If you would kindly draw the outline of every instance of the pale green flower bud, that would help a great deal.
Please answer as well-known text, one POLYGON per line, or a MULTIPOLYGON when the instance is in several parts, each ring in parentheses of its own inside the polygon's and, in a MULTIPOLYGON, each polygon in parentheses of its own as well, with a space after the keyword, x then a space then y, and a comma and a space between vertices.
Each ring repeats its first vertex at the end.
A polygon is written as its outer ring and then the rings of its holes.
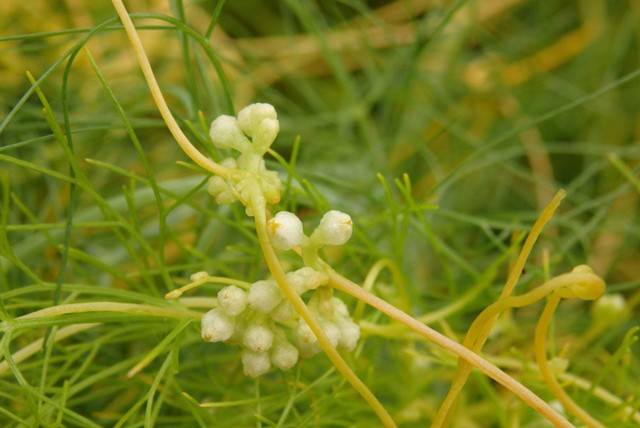
POLYGON ((330 321, 321 321, 321 326, 324 333, 331 344, 333 348, 337 347, 341 337, 341 331, 338 326, 334 323, 330 321))
POLYGON ((258 377, 268 372, 271 366, 271 364, 268 353, 264 352, 255 352, 244 350, 241 355, 241 358, 243 366, 243 371, 245 375, 254 378, 258 377))
POLYGON ((349 314, 348 309, 346 305, 342 300, 337 297, 333 297, 331 301, 335 315, 341 318, 345 317, 349 318, 349 314))
POLYGON ((266 119, 277 120, 277 114, 275 109, 272 105, 265 103, 255 103, 245 107, 238 112, 238 124, 241 130, 249 137, 255 137, 259 124, 266 119))
POLYGON ((247 295, 245 291, 236 286, 232 285, 223 288, 218 292, 217 297, 219 307, 227 314, 231 316, 236 316, 243 312, 247 305, 247 295))
POLYGON ((201 322, 201 335, 204 340, 210 342, 218 342, 228 340, 232 335, 234 331, 234 320, 218 308, 214 308, 203 315, 201 322))
POLYGON ((599 321, 606 322, 614 321, 626 315, 626 303, 623 295, 619 294, 605 294, 593 303, 592 312, 594 318, 599 321))
POLYGON ((248 303, 251 308, 262 313, 269 313, 279 304, 282 299, 280 292, 274 280, 267 280, 265 281, 258 281, 252 284, 248 294, 248 303))
POLYGON ((273 218, 268 221, 268 229, 272 244, 275 247, 282 250, 288 250, 300 244, 304 237, 302 222, 300 220, 295 214, 284 211, 280 211, 273 218))
POLYGON ((332 210, 324 214, 319 225, 313 233, 312 238, 316 243, 324 245, 331 245, 335 246, 344 244, 349 240, 352 234, 352 230, 353 224, 351 218, 348 214, 336 210, 332 210))
POLYGON ((279 130, 279 124, 278 120, 274 119, 265 119, 258 124, 254 131, 253 139, 253 143, 256 149, 261 153, 266 152, 268 148, 272 145, 276 138, 278 134, 279 130))
POLYGON ((298 362, 299 352, 297 348, 288 342, 284 340, 278 340, 274 345, 271 351, 271 360, 273 364, 277 367, 282 370, 287 370, 293 367, 298 362))
POLYGON ((359 325, 348 319, 340 319, 337 324, 340 331, 340 337, 338 345, 343 349, 349 352, 353 351, 357 345, 359 339, 361 334, 359 325))
POLYGON ((275 321, 282 323, 287 323, 296 319, 296 314, 291 304, 286 301, 282 301, 270 314, 271 318, 275 321))
POLYGON ((265 352, 269 350, 273 343, 274 335, 271 329, 264 325, 260 324, 251 324, 245 330, 243 338, 243 344, 249 349, 255 352, 265 352))
POLYGON ((308 345, 315 344, 317 340, 316 336, 306 322, 302 319, 300 319, 296 329, 296 333, 299 343, 308 345))
POLYGON ((295 271, 287 273, 287 278, 299 296, 309 290, 313 290, 323 285, 327 284, 329 279, 327 275, 323 272, 316 271, 316 270, 309 267, 304 267, 295 271))
POLYGON ((210 130, 210 136, 214 146, 220 149, 234 149, 240 151, 245 151, 250 145, 248 140, 239 127, 235 117, 227 115, 220 115, 211 123, 210 130))

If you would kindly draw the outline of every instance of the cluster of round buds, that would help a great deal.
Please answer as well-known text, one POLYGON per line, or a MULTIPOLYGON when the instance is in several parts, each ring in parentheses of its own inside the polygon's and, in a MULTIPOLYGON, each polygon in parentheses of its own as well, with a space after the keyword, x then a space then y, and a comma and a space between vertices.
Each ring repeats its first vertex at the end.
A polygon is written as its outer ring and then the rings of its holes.
MULTIPOLYGON (((332 346, 350 352, 354 350, 360 337, 360 327, 351 318, 347 308, 343 301, 326 293, 318 292, 312 297, 309 304, 309 308, 314 318, 318 320, 323 331, 329 340, 332 346)), ((300 352, 303 357, 310 357, 320 351, 317 339, 305 321, 299 318, 296 328, 296 336, 297 342, 300 352)))
POLYGON ((214 146, 220 149, 227 149, 234 150, 240 153, 236 158, 230 157, 220 163, 235 172, 226 178, 215 176, 210 178, 208 185, 208 192, 221 204, 228 204, 238 200, 246 203, 251 197, 250 193, 258 186, 266 201, 271 204, 279 202, 282 185, 277 172, 266 169, 263 156, 274 141, 279 131, 279 123, 275 109, 271 104, 257 103, 248 106, 239 111, 237 118, 229 115, 222 115, 218 117, 211 123, 210 136, 214 146))
POLYGON ((268 229, 273 246, 282 250, 287 250, 302 245, 318 247, 325 246, 337 246, 345 244, 351 238, 353 227, 353 223, 349 215, 340 211, 332 210, 324 214, 319 224, 308 239, 305 237, 301 220, 294 213, 283 211, 277 213, 268 223, 268 229))
MULTIPOLYGON (((241 358, 244 372, 247 376, 256 377, 266 373, 274 366, 282 370, 288 370, 297 363, 299 356, 310 357, 319 350, 317 340, 311 331, 295 312, 290 304, 282 295, 274 280, 261 280, 252 284, 247 291, 233 285, 225 287, 218 292, 217 299, 218 305, 203 316, 201 323, 201 333, 203 340, 211 342, 225 342, 238 344, 243 347, 241 358)), ((308 267, 302 268, 285 274, 298 295, 302 295, 309 291, 315 292, 309 301, 309 308, 320 324, 334 346, 349 351, 354 350, 360 335, 359 327, 350 318, 347 307, 340 299, 331 296, 330 291, 325 286, 328 282, 328 275, 308 267)))

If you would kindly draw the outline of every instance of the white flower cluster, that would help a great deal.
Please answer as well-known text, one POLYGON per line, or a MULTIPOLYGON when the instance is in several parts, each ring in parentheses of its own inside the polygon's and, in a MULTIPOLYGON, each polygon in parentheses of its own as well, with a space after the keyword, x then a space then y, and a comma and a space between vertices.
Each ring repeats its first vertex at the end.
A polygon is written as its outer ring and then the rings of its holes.
MULTIPOLYGON (((211 342, 226 342, 240 344, 243 348, 241 358, 245 375, 257 377, 267 372, 274 366, 282 370, 288 370, 297 363, 299 356, 310 357, 320 350, 315 336, 306 323, 300 319, 291 306, 284 298, 274 280, 261 280, 252 284, 248 292, 236 286, 228 286, 220 290, 217 296, 218 305, 203 316, 201 323, 201 333, 203 340, 211 342)), ((338 298, 331 296, 330 290, 323 286, 328 282, 328 276, 307 266, 285 274, 299 296, 313 290, 313 295, 309 302, 309 309, 320 324, 333 346, 349 351, 354 350, 360 336, 359 326, 351 320, 346 305, 338 298)))
POLYGON ((318 226, 306 242, 301 220, 294 214, 286 211, 278 212, 268 223, 268 228, 273 246, 282 250, 287 250, 300 245, 323 246, 337 246, 345 244, 351 238, 353 225, 351 218, 348 214, 335 210, 331 210, 324 214, 318 226))
POLYGON ((218 176, 210 177, 208 184, 208 193, 215 197, 216 201, 220 204, 229 204, 237 200, 247 202, 251 197, 250 192, 258 185, 267 202, 271 204, 279 202, 282 185, 277 172, 266 169, 263 156, 274 141, 279 131, 279 123, 275 109, 272 105, 263 103, 256 103, 243 108, 238 114, 237 118, 229 115, 222 115, 218 117, 211 123, 210 136, 215 147, 222 149, 231 149, 241 153, 236 158, 230 157, 223 160, 220 164, 236 172, 226 179, 218 176))

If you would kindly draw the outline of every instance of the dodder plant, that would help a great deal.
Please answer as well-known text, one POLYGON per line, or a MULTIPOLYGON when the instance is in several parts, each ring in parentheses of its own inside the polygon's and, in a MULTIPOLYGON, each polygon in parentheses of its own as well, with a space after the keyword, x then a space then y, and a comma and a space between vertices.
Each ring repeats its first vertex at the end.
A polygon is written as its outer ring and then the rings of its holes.
MULTIPOLYGON (((357 332, 352 326, 344 307, 331 297, 331 288, 343 291, 369 304, 439 345, 456 354, 467 363, 478 368, 514 392, 556 426, 572 426, 569 422, 524 386, 481 357, 416 320, 397 308, 371 294, 336 272, 319 257, 318 248, 324 244, 343 244, 350 236, 351 220, 348 215, 334 211, 327 213, 314 233, 308 238, 302 233, 300 221, 291 213, 279 213, 269 221, 270 206, 280 201, 280 186, 277 174, 266 169, 263 157, 275 139, 279 129, 275 110, 270 105, 260 104, 251 105, 240 111, 237 120, 229 116, 220 116, 211 125, 211 139, 219 148, 231 148, 242 153, 236 160, 230 158, 218 164, 204 156, 191 144, 174 119, 161 92, 134 26, 121 0, 112 0, 135 51, 140 66, 162 116, 175 139, 192 160, 213 174, 209 184, 209 190, 218 202, 226 203, 238 200, 245 206, 247 215, 254 217, 258 240, 268 268, 282 296, 299 317, 298 337, 300 348, 316 342, 338 370, 370 405, 385 426, 395 426, 394 421, 383 406, 351 369, 336 350, 336 345, 357 340, 357 332), (313 270, 312 275, 327 275, 327 284, 316 291, 320 301, 312 301, 309 305, 318 310, 312 311, 302 299, 301 294, 312 286, 304 282, 296 291, 290 273, 285 272, 275 252, 275 246, 285 250, 295 249, 301 254, 303 263, 313 270), (343 329, 317 316, 321 313, 330 317, 338 312, 343 322, 343 329)), ((256 321, 254 312, 240 320, 233 319, 244 312, 244 296, 239 289, 225 289, 218 296, 219 310, 214 309, 202 318, 203 338, 211 340, 230 340, 236 330, 236 323, 249 322, 248 326, 237 329, 243 336, 243 344, 249 349, 244 351, 243 362, 247 374, 258 375, 266 371, 269 364, 265 354, 274 342, 273 333, 265 324, 264 317, 256 321), (233 299, 233 304, 221 303, 233 299)), ((253 309, 264 314, 279 298, 269 282, 257 282, 250 287, 249 298, 254 294, 253 309)), ((287 362, 281 365, 284 369, 295 363, 294 352, 281 331, 277 331, 280 343, 271 357, 273 362, 280 361, 280 347, 286 348, 287 362)), ((525 246, 525 255, 531 249, 525 246)))
MULTIPOLYGON (((549 321, 561 298, 596 299, 604 290, 604 283, 586 267, 579 267, 570 273, 556 277, 530 292, 520 296, 511 296, 526 260, 544 225, 549 221, 563 196, 562 191, 554 198, 535 224, 509 277, 500 299, 481 313, 471 327, 462 345, 441 334, 341 275, 321 258, 322 247, 346 244, 351 234, 352 222, 347 214, 332 210, 325 213, 318 227, 306 237, 301 222, 292 212, 272 213, 272 207, 280 201, 282 186, 277 173, 266 168, 264 160, 280 129, 275 109, 267 104, 252 104, 239 111, 237 116, 219 116, 211 125, 211 139, 218 148, 231 150, 239 154, 217 163, 202 154, 188 139, 171 113, 159 87, 134 26, 121 0, 112 1, 123 24, 155 102, 168 128, 184 152, 198 165, 212 174, 207 191, 221 204, 240 202, 254 222, 258 241, 271 276, 250 284, 240 279, 214 277, 204 272, 193 274, 191 283, 166 295, 168 299, 178 298, 185 292, 208 282, 229 284, 218 292, 215 306, 204 314, 176 305, 175 309, 148 305, 102 302, 57 305, 17 318, 21 322, 65 314, 106 311, 152 314, 156 316, 183 319, 201 319, 202 339, 212 342, 220 341, 241 346, 241 355, 244 371, 248 376, 257 377, 276 367, 285 371, 294 366, 300 356, 308 356, 323 351, 336 368, 367 402, 386 427, 396 426, 394 421, 380 402, 350 368, 338 351, 351 351, 357 344, 360 332, 343 302, 334 294, 334 290, 348 294, 380 311, 428 340, 458 356, 460 364, 450 391, 436 417, 435 426, 445 425, 471 369, 475 367, 508 389, 558 427, 572 426, 566 419, 531 391, 478 354, 500 312, 508 308, 528 305, 546 297, 550 297, 540 319, 535 338, 536 359, 549 388, 568 411, 590 426, 599 426, 598 422, 577 406, 563 390, 548 367, 545 340, 549 321), (286 273, 276 251, 293 251, 300 255, 299 267, 286 273)), ((57 331, 56 338, 82 331, 92 325, 75 325, 57 331)), ((154 357, 153 352, 130 371, 129 376, 138 372, 154 357)), ((2 324, 4 341, 10 340, 11 321, 2 324)), ((9 355, 6 362, 13 365, 15 359, 9 355)))
MULTIPOLYGON (((567 420, 527 388, 495 366, 470 350, 416 320, 404 312, 360 287, 335 271, 319 257, 320 245, 345 243, 350 234, 351 220, 346 214, 331 211, 325 215, 318 229, 308 238, 303 235, 298 219, 290 213, 280 213, 271 219, 270 206, 280 200, 280 187, 276 174, 266 169, 263 157, 275 139, 278 129, 277 117, 274 109, 264 104, 254 104, 240 111, 237 120, 229 116, 221 116, 211 124, 212 141, 219 147, 230 148, 240 152, 238 159, 228 159, 218 164, 200 153, 188 140, 171 114, 157 82, 139 37, 124 5, 121 0, 112 0, 118 14, 123 23, 155 102, 170 131, 180 146, 193 161, 214 175, 209 183, 209 190, 219 202, 227 203, 237 200, 245 206, 247 215, 253 217, 259 243, 267 266, 284 300, 293 308, 301 323, 298 329, 299 346, 306 346, 305 339, 318 345, 339 371, 370 405, 385 426, 395 426, 394 421, 384 407, 346 363, 335 347, 349 333, 320 318, 320 309, 313 311, 305 302, 280 263, 274 245, 284 249, 295 249, 300 253, 305 266, 328 278, 327 284, 315 292, 321 302, 310 302, 310 307, 325 306, 325 314, 336 313, 330 289, 343 291, 372 306, 433 342, 454 353, 512 391, 556 426, 572 426, 567 420)), ((238 329, 243 335, 243 343, 246 348, 243 360, 246 374, 257 375, 266 371, 269 365, 265 353, 275 341, 263 318, 254 323, 254 312, 239 320, 221 307, 203 318, 203 338, 211 340, 232 339, 238 323, 250 322, 255 324, 238 329)), ((275 294, 262 283, 252 284, 250 292, 259 293, 264 300, 275 294)), ((239 290, 233 290, 234 299, 243 300, 239 290)), ((232 312, 242 314, 239 303, 232 312)), ((349 324, 347 313, 342 313, 345 324, 349 324)), ((260 306, 254 303, 254 310, 260 306)), ((277 360, 272 354, 272 361, 277 360)))

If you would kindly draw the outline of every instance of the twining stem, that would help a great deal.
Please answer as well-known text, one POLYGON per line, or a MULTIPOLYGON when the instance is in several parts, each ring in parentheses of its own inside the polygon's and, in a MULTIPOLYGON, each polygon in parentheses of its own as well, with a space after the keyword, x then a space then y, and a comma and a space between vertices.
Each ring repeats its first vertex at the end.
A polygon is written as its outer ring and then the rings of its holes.
POLYGON ((363 301, 397 321, 405 325, 420 335, 439 346, 455 354, 471 366, 475 367, 511 391, 548 420, 556 427, 574 427, 568 421, 534 393, 493 364, 465 347, 434 330, 390 304, 365 290, 353 282, 334 271, 329 271, 330 285, 335 288, 363 301))
POLYGON ((554 395, 561 403, 564 407, 566 411, 574 415, 590 428, 605 428, 605 426, 595 419, 571 399, 558 382, 548 364, 547 358, 546 339, 549 325, 555 311, 559 303, 561 298, 558 293, 552 293, 546 304, 537 324, 535 331, 534 345, 535 357, 541 374, 545 382, 554 395))
POLYGON ((292 305, 297 314, 306 322, 316 337, 319 345, 336 368, 372 408, 385 427, 396 427, 395 423, 384 407, 363 382, 356 375, 332 345, 319 324, 314 318, 303 301, 286 279, 285 273, 269 240, 266 221, 266 212, 264 202, 257 197, 253 197, 251 203, 251 207, 254 214, 258 239, 268 268, 284 296, 292 305))
POLYGON ((158 109, 169 130, 180 147, 194 162, 206 170, 212 173, 226 178, 231 174, 232 170, 217 163, 205 156, 195 148, 181 129, 172 114, 166 102, 155 77, 143 47, 141 40, 125 7, 122 0, 112 0, 112 3, 123 24, 126 33, 134 50, 138 62, 145 79, 149 87, 151 94, 158 109))
POLYGON ((223 284, 234 285, 244 289, 249 289, 251 284, 244 281, 231 278, 206 275, 179 288, 166 293, 164 297, 168 300, 177 299, 182 296, 185 292, 193 290, 206 284, 223 284))
MULTIPOLYGON (((59 305, 46 308, 18 317, 14 321, 31 320, 41 318, 53 317, 67 314, 97 312, 112 312, 127 313, 135 315, 146 315, 182 319, 188 317, 200 318, 201 313, 184 309, 180 309, 165 308, 149 305, 128 303, 97 301, 99 302, 75 303, 59 305)), ((6 321, 3 325, 8 325, 6 321)))
MULTIPOLYGON (((544 209, 535 223, 526 239, 521 251, 515 263, 511 269, 504 287, 497 301, 510 297, 522 273, 525 264, 533 247, 544 227, 552 217, 562 200, 566 195, 565 190, 559 190, 554 197, 544 209)), ((447 425, 452 410, 471 372, 471 368, 466 362, 460 361, 450 388, 433 421, 432 428, 440 428, 447 425)), ((494 317, 483 323, 480 331, 468 331, 462 344, 477 353, 482 349, 497 318, 497 313, 494 317)))

